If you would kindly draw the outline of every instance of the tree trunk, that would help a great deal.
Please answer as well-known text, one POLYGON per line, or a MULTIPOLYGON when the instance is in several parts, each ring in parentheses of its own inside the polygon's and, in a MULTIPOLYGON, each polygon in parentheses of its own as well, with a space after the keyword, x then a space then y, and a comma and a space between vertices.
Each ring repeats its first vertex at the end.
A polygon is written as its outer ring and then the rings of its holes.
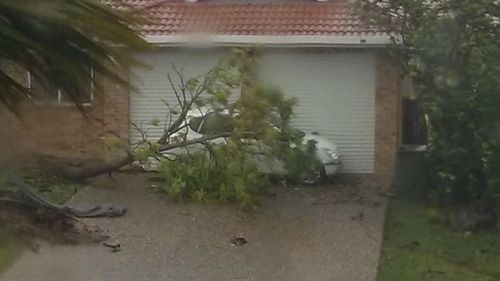
POLYGON ((40 159, 40 166, 60 176, 74 180, 81 180, 86 178, 93 177, 116 171, 125 166, 133 162, 134 158, 131 154, 127 154, 109 163, 92 161, 79 161, 43 156, 40 159))

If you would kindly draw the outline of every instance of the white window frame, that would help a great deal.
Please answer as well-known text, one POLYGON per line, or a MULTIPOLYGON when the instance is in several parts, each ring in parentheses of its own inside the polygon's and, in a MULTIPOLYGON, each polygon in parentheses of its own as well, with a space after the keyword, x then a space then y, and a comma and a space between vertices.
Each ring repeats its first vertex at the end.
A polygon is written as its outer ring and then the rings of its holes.
MULTIPOLYGON (((91 106, 94 101, 94 72, 93 68, 90 68, 90 102, 87 102, 81 104, 84 106, 91 106)), ((63 102, 62 99, 62 92, 59 88, 57 91, 57 100, 53 104, 65 106, 63 105, 73 105, 73 103, 69 102, 63 102)), ((27 76, 28 88, 31 94, 32 88, 32 77, 31 72, 27 71, 27 76)), ((30 98, 32 98, 32 95, 30 95, 30 98)))

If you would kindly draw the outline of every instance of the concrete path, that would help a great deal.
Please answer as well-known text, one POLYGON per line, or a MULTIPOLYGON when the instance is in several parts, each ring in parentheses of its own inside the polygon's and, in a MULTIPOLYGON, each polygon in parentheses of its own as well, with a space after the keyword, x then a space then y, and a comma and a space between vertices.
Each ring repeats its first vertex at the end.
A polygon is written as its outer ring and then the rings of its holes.
POLYGON ((90 219, 85 222, 107 230, 109 235, 121 242, 122 252, 114 253, 104 246, 67 246, 42 243, 37 252, 26 252, 0 279, 4 281, 83 281, 214 280, 327 281, 375 281, 384 221, 386 203, 369 180, 344 180, 334 185, 312 188, 279 188, 277 197, 263 199, 261 208, 252 213, 242 211, 235 206, 203 205, 172 202, 153 191, 145 176, 119 174, 114 181, 106 177, 98 179, 89 187, 82 190, 72 203, 76 205, 108 201, 127 204, 130 210, 124 217, 115 219, 90 219), (249 243, 240 247, 231 246, 230 239, 238 236, 244 237, 249 243))

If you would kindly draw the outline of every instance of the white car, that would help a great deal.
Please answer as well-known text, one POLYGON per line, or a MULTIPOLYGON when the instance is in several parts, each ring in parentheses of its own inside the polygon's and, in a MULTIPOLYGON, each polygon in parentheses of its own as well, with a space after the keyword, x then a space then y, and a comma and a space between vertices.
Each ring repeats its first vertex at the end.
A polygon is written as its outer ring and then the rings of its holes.
MULTIPOLYGON (((321 164, 317 167, 314 167, 309 176, 304 176, 302 182, 309 185, 319 184, 325 180, 338 174, 341 168, 342 161, 337 146, 329 140, 316 133, 306 133, 296 130, 303 134, 303 141, 305 145, 310 141, 315 142, 316 148, 315 156, 321 164)), ((186 120, 180 127, 185 127, 170 138, 184 138, 190 140, 201 138, 209 133, 214 134, 225 132, 230 128, 230 121, 227 112, 212 114, 210 110, 206 108, 202 108, 188 112, 186 120)), ((285 175, 286 171, 282 162, 277 160, 270 164, 269 161, 264 160, 265 156, 260 157, 256 155, 254 161, 261 172, 268 174, 285 175)), ((164 154, 168 158, 176 157, 175 155, 187 153, 184 148, 179 148, 164 154)), ((226 138, 211 139, 211 143, 216 144, 222 144, 226 143, 226 138)), ((191 145, 188 149, 192 152, 204 147, 200 144, 196 145, 191 145)), ((157 163, 149 163, 149 170, 154 170, 157 163)))

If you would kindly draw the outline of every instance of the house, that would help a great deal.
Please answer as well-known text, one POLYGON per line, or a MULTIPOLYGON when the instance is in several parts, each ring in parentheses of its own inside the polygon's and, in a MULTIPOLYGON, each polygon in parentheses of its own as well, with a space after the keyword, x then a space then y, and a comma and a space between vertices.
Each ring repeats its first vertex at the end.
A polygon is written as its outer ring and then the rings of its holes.
MULTIPOLYGON (((75 108, 64 103, 59 96, 54 104, 42 106, 33 105, 22 113, 22 122, 0 111, 0 124, 4 129, 0 139, 4 144, 0 156, 6 157, 34 152, 86 158, 98 158, 103 156, 103 147, 100 138, 108 133, 133 141, 138 138, 130 123, 147 125, 147 121, 164 118, 166 109, 161 99, 176 101, 166 76, 175 64, 188 78, 200 75, 211 69, 230 47, 259 46, 261 55, 258 60, 258 78, 263 82, 278 86, 288 95, 298 99, 294 124, 298 128, 319 133, 329 138, 339 146, 343 156, 345 173, 387 175, 393 171, 396 153, 400 140, 401 102, 399 72, 387 55, 387 46, 391 43, 387 34, 375 28, 362 24, 352 2, 348 0, 170 0, 128 0, 129 4, 144 11, 151 21, 143 27, 144 38, 161 47, 154 51, 136 55, 152 68, 130 69, 130 76, 139 93, 131 92, 110 84, 103 97, 91 101, 86 108, 90 118, 85 118, 75 108)), ((161 129, 151 127, 148 131, 152 138, 161 134, 161 129)), ((111 0, 104 2, 119 10, 126 8, 111 0)))

